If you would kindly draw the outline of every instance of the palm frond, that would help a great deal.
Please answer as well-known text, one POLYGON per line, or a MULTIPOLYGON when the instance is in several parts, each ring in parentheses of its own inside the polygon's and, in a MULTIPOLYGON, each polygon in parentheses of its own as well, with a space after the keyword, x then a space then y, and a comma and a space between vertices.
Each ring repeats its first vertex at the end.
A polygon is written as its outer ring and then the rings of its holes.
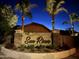
POLYGON ((61 0, 57 5, 56 8, 57 9, 61 7, 61 5, 65 3, 66 2, 61 0))
POLYGON ((32 16, 31 12, 25 12, 27 13, 23 14, 31 19, 32 17, 32 16))
POLYGON ((36 4, 32 4, 28 1, 30 0, 22 0, 20 3, 16 4, 16 5, 15 9, 20 11, 21 12, 23 16, 29 16, 27 17, 32 18, 31 9, 35 7, 37 7, 37 5, 36 4))
POLYGON ((79 22, 79 20, 78 19, 74 19, 74 20, 71 21, 73 22, 79 22))
POLYGON ((75 13, 71 13, 70 15, 72 19, 73 20, 78 18, 78 15, 75 13))
POLYGON ((46 11, 50 13, 48 14, 52 14, 53 8, 47 8, 46 11))
POLYGON ((20 5, 25 4, 26 7, 28 7, 30 3, 29 0, 22 0, 20 4, 20 5))
POLYGON ((79 17, 76 13, 72 13, 71 12, 70 17, 71 22, 79 22, 79 17))
POLYGON ((67 9, 66 9, 62 7, 58 9, 54 12, 55 15, 59 13, 61 11, 66 11, 64 12, 68 13, 67 9))
POLYGON ((46 0, 47 5, 48 4, 57 2, 54 0, 46 0))
POLYGON ((51 14, 52 14, 53 7, 56 1, 54 0, 47 0, 46 4, 47 2, 46 11, 48 11, 50 15, 51 14))
POLYGON ((30 10, 32 10, 30 9, 38 6, 35 4, 30 4, 29 6, 22 9, 24 15, 30 17, 28 18, 32 18, 32 15, 30 10))
POLYGON ((28 4, 30 5, 26 8, 30 11, 32 8, 38 7, 36 4, 28 4))
POLYGON ((71 24, 67 21, 65 21, 61 24, 71 24))
POLYGON ((21 7, 19 3, 17 3, 15 7, 15 11, 20 9, 21 7))

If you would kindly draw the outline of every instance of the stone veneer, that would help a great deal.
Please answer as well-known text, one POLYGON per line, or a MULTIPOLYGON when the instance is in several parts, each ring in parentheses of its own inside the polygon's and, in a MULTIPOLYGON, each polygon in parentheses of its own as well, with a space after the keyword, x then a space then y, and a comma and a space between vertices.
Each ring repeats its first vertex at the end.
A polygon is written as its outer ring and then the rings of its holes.
MULTIPOLYGON (((29 32, 24 33, 20 30, 16 30, 14 41, 15 46, 17 47, 23 44, 25 44, 26 38, 29 36, 30 38, 30 40, 35 40, 35 43, 30 43, 34 45, 37 45, 36 40, 37 42, 37 38, 41 36, 43 39, 40 40, 50 40, 50 43, 47 43, 43 44, 42 42, 42 45, 48 46, 46 45, 51 45, 51 41, 52 43, 51 38, 51 32, 45 32, 47 33, 43 32, 31 32, 27 33, 29 32)), ((68 46, 72 48, 73 46, 74 48, 74 42, 72 37, 68 35, 62 35, 60 34, 60 30, 53 30, 55 31, 51 31, 53 32, 53 36, 52 36, 54 40, 55 38, 55 41, 54 41, 57 46, 60 46, 61 44, 61 47, 63 43, 68 46)), ((27 39, 28 41, 29 39, 29 38, 27 39)), ((38 45, 40 45, 39 43, 38 45)), ((30 44, 29 44, 29 45, 30 45, 30 44)))
POLYGON ((14 41, 14 45, 17 47, 23 44, 25 44, 25 41, 32 40, 34 40, 36 42, 32 44, 37 45, 36 40, 37 42, 37 38, 38 38, 42 40, 49 40, 50 42, 50 43, 48 43, 46 44, 46 43, 42 45, 52 45, 51 44, 51 33, 40 33, 32 32, 28 33, 28 32, 25 33, 20 30, 16 30, 15 35, 14 41), (42 39, 40 38, 38 37, 42 37, 42 39), (30 37, 30 38, 29 39, 29 37, 30 37), (27 39, 26 40, 26 38, 27 38, 27 39))

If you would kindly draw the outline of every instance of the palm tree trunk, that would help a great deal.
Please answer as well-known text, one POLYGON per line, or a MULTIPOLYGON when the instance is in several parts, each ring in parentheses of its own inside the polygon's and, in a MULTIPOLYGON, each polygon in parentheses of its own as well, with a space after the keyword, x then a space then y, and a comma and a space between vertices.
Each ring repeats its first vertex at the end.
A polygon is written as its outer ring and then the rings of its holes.
POLYGON ((22 30, 24 33, 24 16, 22 16, 22 30))
POLYGON ((74 24, 72 24, 72 36, 74 36, 74 24))
POLYGON ((55 44, 56 46, 55 42, 55 38, 54 35, 56 34, 53 33, 54 29, 54 14, 52 12, 52 34, 51 32, 52 36, 51 34, 52 40, 53 47, 55 50, 55 44))
POLYGON ((71 15, 69 15, 70 19, 71 29, 72 34, 71 32, 71 36, 74 36, 74 25, 71 15))
POLYGON ((53 13, 52 14, 52 30, 54 30, 54 17, 55 17, 53 13))

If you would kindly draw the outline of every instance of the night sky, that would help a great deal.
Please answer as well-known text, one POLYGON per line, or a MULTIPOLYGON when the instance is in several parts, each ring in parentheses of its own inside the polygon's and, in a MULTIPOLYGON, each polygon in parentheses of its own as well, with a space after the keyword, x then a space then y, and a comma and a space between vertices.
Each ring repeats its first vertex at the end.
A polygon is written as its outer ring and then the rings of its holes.
MULTIPOLYGON (((31 10, 33 18, 31 19, 30 19, 27 17, 25 17, 25 24, 29 24, 29 23, 33 22, 37 23, 42 24, 47 27, 47 28, 52 29, 52 25, 51 20, 52 20, 51 16, 49 16, 48 12, 45 11, 45 7, 46 7, 44 3, 46 1, 44 0, 31 0, 29 1, 33 4, 37 4, 39 6, 35 8, 34 8, 31 10)), ((69 21, 69 17, 68 14, 63 11, 61 12, 55 16, 55 29, 60 29, 64 30, 70 27, 70 25, 68 24, 62 25, 62 22, 66 20, 69 21)), ((62 6, 65 7, 69 12, 70 13, 74 12, 77 13, 79 16, 79 0, 66 0, 66 3, 62 6)), ((12 5, 14 7, 17 1, 18 2, 21 0, 0 0, 0 3, 4 3, 12 5)), ((17 25, 21 25, 21 14, 18 12, 17 11, 18 19, 17 25)), ((75 25, 75 30, 79 32, 79 22, 76 22, 75 25)))

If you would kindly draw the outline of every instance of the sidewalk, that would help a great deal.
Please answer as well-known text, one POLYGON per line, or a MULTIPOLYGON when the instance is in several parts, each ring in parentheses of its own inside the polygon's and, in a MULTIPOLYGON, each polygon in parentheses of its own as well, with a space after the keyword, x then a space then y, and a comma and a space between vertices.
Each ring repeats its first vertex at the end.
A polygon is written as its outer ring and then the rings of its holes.
MULTIPOLYGON (((79 49, 77 49, 77 52, 73 55, 66 58, 62 58, 65 59, 79 59, 79 49)), ((0 51, 0 59, 12 59, 14 58, 7 57, 2 53, 0 51)))
POLYGON ((75 54, 66 58, 63 59, 79 59, 79 48, 78 48, 75 54))
POLYGON ((0 51, 0 59, 12 59, 14 58, 7 57, 2 53, 0 51))
POLYGON ((78 57, 74 55, 68 57, 66 58, 62 58, 65 59, 79 59, 79 57, 78 57))

